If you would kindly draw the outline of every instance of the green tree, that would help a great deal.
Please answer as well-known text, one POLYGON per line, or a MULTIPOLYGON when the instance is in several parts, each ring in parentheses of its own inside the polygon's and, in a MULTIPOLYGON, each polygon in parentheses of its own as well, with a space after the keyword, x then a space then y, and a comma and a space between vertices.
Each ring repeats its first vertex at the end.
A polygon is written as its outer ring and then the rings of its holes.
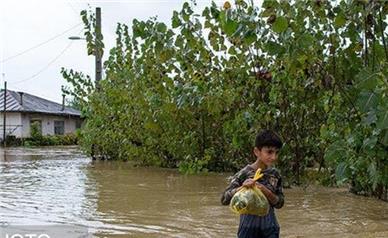
MULTIPOLYGON (((338 181, 350 181, 355 192, 362 192, 382 197, 387 195, 387 160, 386 155, 388 143, 387 118, 387 63, 388 55, 386 43, 387 13, 387 3, 382 1, 341 1, 337 3, 329 1, 278 1, 266 0, 260 7, 249 1, 238 0, 232 5, 226 3, 222 9, 214 3, 204 9, 201 15, 195 13, 192 7, 193 3, 184 3, 181 11, 173 11, 171 28, 153 17, 146 21, 133 20, 131 30, 124 24, 118 24, 116 32, 116 46, 109 51, 109 58, 104 64, 106 75, 97 91, 89 77, 71 70, 63 70, 63 75, 72 85, 64 91, 76 97, 81 104, 87 120, 81 141, 84 149, 89 152, 93 145, 97 145, 99 153, 111 159, 131 160, 142 165, 155 165, 169 167, 179 167, 181 171, 192 173, 210 170, 215 171, 236 170, 252 158, 252 150, 255 133, 261 128, 271 128, 280 132, 286 144, 279 165, 284 175, 297 184, 308 166, 316 166, 337 176, 338 181)), ((93 15, 82 12, 89 42, 93 42, 93 15)))

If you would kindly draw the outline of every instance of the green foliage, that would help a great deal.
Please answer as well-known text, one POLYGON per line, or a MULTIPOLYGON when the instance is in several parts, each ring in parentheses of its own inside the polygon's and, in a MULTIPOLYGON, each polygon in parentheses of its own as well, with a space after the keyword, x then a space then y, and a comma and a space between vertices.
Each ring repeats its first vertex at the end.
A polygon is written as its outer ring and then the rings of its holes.
POLYGON ((47 146, 66 145, 77 145, 79 136, 76 134, 55 135, 48 135, 42 136, 40 133, 40 136, 35 136, 31 135, 31 137, 24 140, 23 142, 25 146, 47 146))
POLYGON ((20 138, 15 137, 17 136, 11 135, 7 135, 6 138, 6 146, 20 146, 22 143, 22 139, 20 138))
MULTIPOLYGON (((201 15, 196 14, 189 3, 184 3, 181 11, 173 11, 171 28, 153 18, 146 21, 133 20, 132 31, 124 24, 118 24, 116 32, 116 46, 110 50, 109 59, 104 63, 106 75, 97 91, 89 77, 77 72, 62 70, 63 75, 72 85, 64 91, 76 97, 87 119, 81 138, 81 143, 86 152, 95 152, 112 159, 132 160, 142 165, 155 165, 169 167, 179 167, 181 171, 191 173, 209 170, 216 171, 235 170, 254 158, 251 153, 255 134, 259 128, 270 128, 276 130, 283 137, 285 144, 279 165, 283 174, 297 184, 307 167, 318 166, 331 176, 336 175, 339 182, 347 181, 353 184, 355 189, 380 196, 387 188, 387 117, 387 61, 386 28, 387 3, 382 1, 281 1, 265 0, 261 6, 253 5, 252 1, 238 0, 234 6, 221 8, 214 3, 204 9, 201 15)), ((93 28, 89 27, 94 18, 83 13, 87 35, 93 35, 93 28)))
POLYGON ((42 138, 41 125, 38 121, 36 121, 32 123, 30 127, 30 134, 32 139, 35 140, 40 140, 42 138))

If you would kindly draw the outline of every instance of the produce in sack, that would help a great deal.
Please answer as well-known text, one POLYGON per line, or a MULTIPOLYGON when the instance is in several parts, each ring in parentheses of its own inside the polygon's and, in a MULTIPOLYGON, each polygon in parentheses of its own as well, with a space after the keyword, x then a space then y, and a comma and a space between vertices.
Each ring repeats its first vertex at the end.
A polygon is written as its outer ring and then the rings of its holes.
MULTIPOLYGON (((230 203, 230 207, 233 212, 240 214, 247 214, 260 216, 264 216, 268 214, 269 210, 269 203, 267 199, 260 189, 255 186, 249 188, 244 187, 237 192, 232 198, 230 203)), ((260 167, 256 172, 253 180, 257 181, 259 179, 263 176, 260 167)))

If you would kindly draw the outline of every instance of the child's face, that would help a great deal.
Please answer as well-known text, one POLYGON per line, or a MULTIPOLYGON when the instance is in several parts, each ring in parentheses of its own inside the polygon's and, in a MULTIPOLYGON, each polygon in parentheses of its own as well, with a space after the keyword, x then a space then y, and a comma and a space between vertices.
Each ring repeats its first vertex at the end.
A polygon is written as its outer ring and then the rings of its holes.
POLYGON ((254 153, 256 157, 260 159, 260 161, 266 165, 267 167, 271 167, 276 161, 278 156, 279 149, 275 147, 269 147, 265 146, 260 149, 256 147, 254 149, 254 153))

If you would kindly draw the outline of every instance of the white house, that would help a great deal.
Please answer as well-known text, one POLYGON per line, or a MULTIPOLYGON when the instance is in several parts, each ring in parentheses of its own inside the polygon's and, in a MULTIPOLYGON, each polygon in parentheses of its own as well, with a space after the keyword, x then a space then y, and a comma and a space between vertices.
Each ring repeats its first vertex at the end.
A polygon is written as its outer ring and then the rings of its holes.
POLYGON ((25 138, 30 136, 30 127, 32 123, 37 122, 39 123, 42 135, 58 135, 72 133, 78 128, 80 128, 83 121, 80 116, 81 115, 80 111, 65 106, 64 103, 61 104, 54 102, 26 93, 7 90, 6 93, 6 103, 5 113, 6 117, 5 128, 4 125, 4 90, 0 92, 0 138, 3 139, 4 127, 6 132, 6 136, 13 135, 19 138, 25 138))

